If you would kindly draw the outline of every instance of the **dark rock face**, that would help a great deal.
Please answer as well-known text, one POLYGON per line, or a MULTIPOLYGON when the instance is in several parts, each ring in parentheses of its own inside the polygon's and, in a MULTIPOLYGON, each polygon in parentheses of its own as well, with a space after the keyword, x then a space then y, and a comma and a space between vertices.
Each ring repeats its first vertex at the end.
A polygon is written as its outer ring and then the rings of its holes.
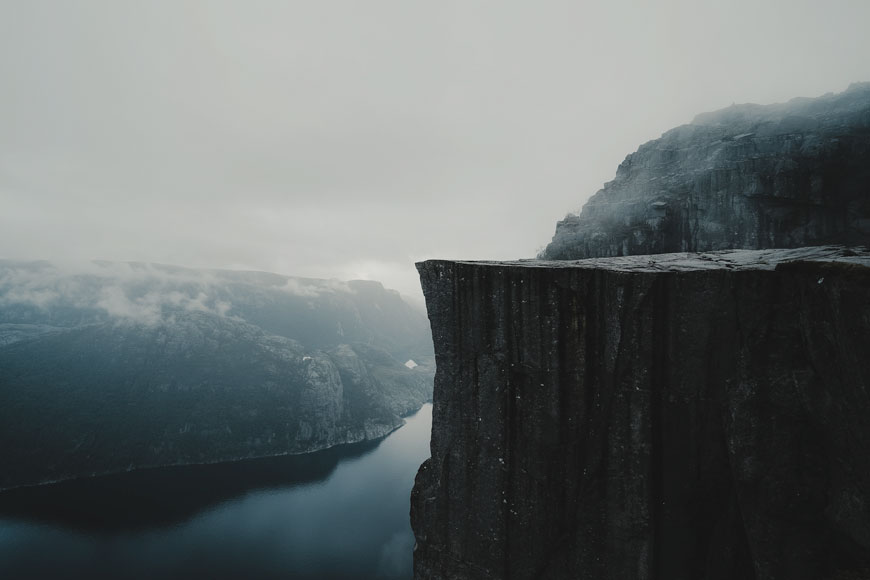
POLYGON ((870 251, 822 247, 816 248, 643 256, 563 262, 488 263, 429 261, 418 265, 427 301, 437 357, 431 458, 420 468, 412 496, 412 525, 416 536, 415 577, 421 579, 562 578, 605 579, 809 580, 870 577, 870 280, 870 251))
POLYGON ((96 263, 72 269, 47 263, 0 262, 0 466, 0 489, 35 483, 156 466, 221 461, 309 451, 381 437, 403 424, 402 417, 432 398, 431 343, 426 317, 376 282, 344 282, 296 278, 253 272, 204 271, 156 265, 96 263), (412 370, 403 365, 410 356, 424 364, 412 370))
POLYGON ((541 254, 542 259, 572 259, 688 251, 705 251, 729 249, 788 248, 823 244, 870 245, 870 83, 854 84, 845 92, 816 99, 797 99, 776 106, 738 105, 716 112, 699 115, 690 125, 680 126, 641 146, 619 166, 616 177, 590 199, 579 215, 569 215, 558 224, 552 241, 541 254))

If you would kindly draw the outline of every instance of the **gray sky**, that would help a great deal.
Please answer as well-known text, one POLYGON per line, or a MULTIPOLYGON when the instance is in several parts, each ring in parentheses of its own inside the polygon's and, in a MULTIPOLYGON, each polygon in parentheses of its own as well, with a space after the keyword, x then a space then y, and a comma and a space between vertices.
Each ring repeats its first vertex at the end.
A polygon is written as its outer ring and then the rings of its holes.
POLYGON ((377 0, 244 1, 0 0, 0 258, 145 260, 190 266, 256 269, 303 276, 377 279, 408 294, 419 292, 413 262, 430 257, 507 259, 533 256, 551 237, 557 220, 580 205, 614 175, 618 163, 639 145, 703 112, 738 102, 766 103, 844 90, 851 81, 870 80, 870 1, 864 0, 453 1, 377 0))

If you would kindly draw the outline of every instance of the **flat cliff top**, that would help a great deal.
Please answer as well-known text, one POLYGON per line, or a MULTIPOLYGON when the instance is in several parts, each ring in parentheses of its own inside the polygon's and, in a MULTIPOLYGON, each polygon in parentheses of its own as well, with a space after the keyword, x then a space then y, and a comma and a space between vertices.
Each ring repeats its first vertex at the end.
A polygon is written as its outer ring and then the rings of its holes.
POLYGON ((736 250, 706 252, 624 256, 607 258, 593 258, 567 261, 537 260, 495 261, 435 260, 417 263, 418 270, 429 264, 445 263, 500 267, 569 269, 573 268, 606 270, 620 272, 686 272, 708 270, 774 270, 777 266, 788 263, 801 262, 836 263, 849 264, 870 268, 870 250, 863 247, 848 248, 843 246, 818 246, 792 249, 736 250))
POLYGON ((813 245, 792 249, 726 250, 557 261, 475 262, 430 261, 419 265, 437 357, 430 457, 417 474, 410 504, 415 539, 415 578, 422 580, 558 580, 570 578, 671 580, 681 578, 768 580, 870 579, 870 322, 870 247, 813 245))

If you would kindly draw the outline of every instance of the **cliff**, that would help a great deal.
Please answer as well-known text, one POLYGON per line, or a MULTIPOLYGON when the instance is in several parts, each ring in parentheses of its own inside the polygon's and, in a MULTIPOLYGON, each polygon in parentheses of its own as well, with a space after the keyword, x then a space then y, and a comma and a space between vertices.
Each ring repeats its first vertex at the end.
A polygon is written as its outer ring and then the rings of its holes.
POLYGON ((809 580, 870 577, 870 301, 870 252, 833 247, 625 257, 567 262, 425 262, 418 264, 429 312, 437 359, 431 456, 420 468, 412 495, 412 525, 416 538, 415 577, 421 579, 563 578, 604 579, 809 580))
POLYGON ((309 451, 381 437, 404 423, 402 417, 432 398, 431 341, 426 317, 377 282, 317 280, 254 272, 206 271, 148 264, 92 263, 76 266, 0 261, 0 442, 0 488, 155 466, 213 462, 309 451), (411 357, 425 364, 412 370, 402 364, 411 357))
POLYGON ((614 180, 608 183, 587 202, 579 215, 570 214, 557 224, 555 235, 540 257, 544 259, 570 259, 690 251, 705 251, 729 249, 788 248, 823 244, 870 245, 870 83, 853 84, 846 92, 811 99, 801 98, 775 105, 735 105, 720 111, 698 115, 691 124, 678 127, 645 144, 621 163, 614 180))

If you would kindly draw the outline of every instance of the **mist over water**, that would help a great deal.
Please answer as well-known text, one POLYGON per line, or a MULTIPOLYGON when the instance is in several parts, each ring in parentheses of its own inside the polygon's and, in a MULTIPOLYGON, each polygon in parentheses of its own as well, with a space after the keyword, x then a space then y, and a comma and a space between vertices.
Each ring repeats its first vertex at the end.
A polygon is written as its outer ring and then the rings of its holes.
POLYGON ((346 446, 304 456, 290 456, 217 465, 159 469, 0 493, 0 578, 42 577, 61 578, 375 578, 392 579, 411 578, 414 541, 409 522, 409 498, 417 468, 428 455, 431 426, 431 404, 407 419, 407 424, 380 442, 346 446))

